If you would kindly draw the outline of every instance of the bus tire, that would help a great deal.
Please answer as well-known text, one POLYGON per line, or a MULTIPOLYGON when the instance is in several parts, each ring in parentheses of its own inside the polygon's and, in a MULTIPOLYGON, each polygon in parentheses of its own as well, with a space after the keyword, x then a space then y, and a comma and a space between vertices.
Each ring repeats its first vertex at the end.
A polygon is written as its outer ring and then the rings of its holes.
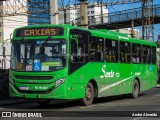
POLYGON ((87 106, 87 105, 91 105, 93 103, 94 97, 94 88, 92 83, 90 82, 89 82, 86 87, 86 89, 85 98, 82 98, 80 101, 81 104, 87 106))
POLYGON ((44 106, 48 106, 49 105, 51 101, 49 100, 44 100, 36 102, 41 106, 44 107, 44 106))
POLYGON ((139 94, 140 88, 140 86, 138 80, 135 79, 132 86, 132 92, 131 97, 133 98, 137 98, 139 94))

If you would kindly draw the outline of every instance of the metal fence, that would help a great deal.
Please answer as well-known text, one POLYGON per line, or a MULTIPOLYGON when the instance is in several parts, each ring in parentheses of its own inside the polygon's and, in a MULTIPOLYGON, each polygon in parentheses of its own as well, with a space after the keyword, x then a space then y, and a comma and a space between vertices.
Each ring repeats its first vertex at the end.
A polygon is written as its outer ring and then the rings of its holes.
MULTIPOLYGON (((110 23, 108 24, 114 23, 126 21, 136 20, 137 19, 141 19, 142 17, 142 8, 137 8, 133 9, 121 11, 116 12, 107 14, 103 14, 103 17, 100 16, 102 15, 95 16, 94 18, 89 20, 91 22, 89 22, 90 24, 88 25, 94 25, 101 24, 101 18, 103 18, 103 23, 110 23)), ((154 17, 160 17, 160 5, 154 5, 153 8, 153 14, 151 11, 151 15, 152 13, 154 17)), ((146 14, 143 16, 147 16, 147 12, 146 14)))

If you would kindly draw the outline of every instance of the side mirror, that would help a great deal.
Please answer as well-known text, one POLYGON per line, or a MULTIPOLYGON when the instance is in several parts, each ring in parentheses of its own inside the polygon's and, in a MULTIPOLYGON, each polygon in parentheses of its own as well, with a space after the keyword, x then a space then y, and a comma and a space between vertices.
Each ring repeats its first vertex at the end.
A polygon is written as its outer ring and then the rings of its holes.
POLYGON ((5 50, 5 47, 3 47, 3 57, 6 57, 5 52, 6 48, 5 50))

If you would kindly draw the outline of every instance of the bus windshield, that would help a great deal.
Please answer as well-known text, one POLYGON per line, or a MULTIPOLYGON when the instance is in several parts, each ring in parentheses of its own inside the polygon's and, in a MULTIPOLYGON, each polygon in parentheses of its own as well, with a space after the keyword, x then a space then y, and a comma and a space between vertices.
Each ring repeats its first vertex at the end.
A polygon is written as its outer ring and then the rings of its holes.
POLYGON ((53 71, 64 68, 66 64, 66 40, 62 39, 50 39, 48 40, 32 40, 14 41, 12 44, 11 63, 11 69, 13 69, 17 71, 53 71))

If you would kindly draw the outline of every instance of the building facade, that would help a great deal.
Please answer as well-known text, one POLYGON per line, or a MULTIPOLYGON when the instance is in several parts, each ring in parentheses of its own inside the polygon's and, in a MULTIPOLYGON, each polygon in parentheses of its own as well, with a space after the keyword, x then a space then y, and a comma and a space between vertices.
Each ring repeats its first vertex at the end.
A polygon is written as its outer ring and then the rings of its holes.
MULTIPOLYGON (((62 24, 66 22, 67 23, 73 24, 76 25, 80 24, 80 7, 79 5, 75 6, 73 5, 69 5, 71 6, 68 6, 64 8, 59 8, 59 23, 62 24), (64 14, 66 13, 66 17, 65 16, 64 14), (66 20, 64 19, 66 18, 66 20)), ((101 6, 96 3, 89 5, 88 6, 88 22, 90 25, 95 24, 101 23, 101 6)), ((102 6, 103 21, 104 23, 108 22, 108 9, 104 6, 102 6)))
POLYGON ((135 38, 139 38, 139 30, 137 29, 133 29, 133 33, 132 34, 132 29, 130 28, 126 28, 124 29, 117 29, 112 31, 114 31, 127 34, 131 36, 133 34, 134 39, 135 38))
MULTIPOLYGON (((4 59, 6 65, 4 69, 8 69, 10 66, 10 61, 9 63, 10 59, 11 49, 11 44, 10 40, 13 34, 14 29, 20 27, 28 25, 28 19, 26 15, 24 15, 20 14, 21 10, 18 10, 21 8, 21 4, 18 4, 18 1, 16 5, 13 1, 14 0, 10 0, 9 4, 3 1, 0 2, 0 12, 1 16, 3 16, 3 14, 12 14, 7 16, 2 17, 0 17, 0 61, 2 61, 4 59), (7 48, 5 49, 5 53, 6 57, 4 58, 3 57, 3 47, 7 48), (15 12, 16 10, 17 12, 17 15, 14 15, 13 12, 13 8, 15 12), (18 15, 19 12, 20 15, 18 15)), ((0 67, 1 69, 1 65, 0 63, 0 67)), ((26 1, 27 3, 27 0, 26 1)))

